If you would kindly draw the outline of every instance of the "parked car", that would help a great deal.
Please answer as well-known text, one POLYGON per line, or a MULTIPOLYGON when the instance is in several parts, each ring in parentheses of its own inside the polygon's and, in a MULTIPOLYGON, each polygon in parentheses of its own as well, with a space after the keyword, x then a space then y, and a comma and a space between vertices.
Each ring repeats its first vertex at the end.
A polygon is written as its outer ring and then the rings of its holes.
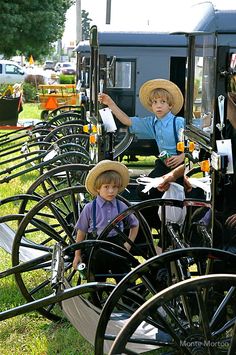
POLYGON ((43 67, 44 70, 54 70, 54 67, 55 63, 53 62, 54 61, 48 60, 44 62, 43 67))
POLYGON ((19 83, 23 82, 26 76, 26 73, 23 67, 12 61, 8 60, 0 60, 0 84, 12 84, 19 83))
POLYGON ((60 69, 60 73, 64 75, 74 75, 76 74, 76 70, 74 65, 72 63, 68 62, 62 62, 61 65, 60 69))

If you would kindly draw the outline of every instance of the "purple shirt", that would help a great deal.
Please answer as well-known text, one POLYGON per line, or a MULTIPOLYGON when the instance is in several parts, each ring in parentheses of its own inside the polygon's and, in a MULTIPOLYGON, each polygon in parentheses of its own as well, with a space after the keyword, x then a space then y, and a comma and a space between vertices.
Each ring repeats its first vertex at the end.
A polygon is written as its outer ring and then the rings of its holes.
MULTIPOLYGON (((111 201, 107 201, 97 195, 96 202, 96 223, 97 233, 99 236, 104 229, 109 223, 111 221, 120 213, 127 209, 129 207, 125 203, 119 200, 118 202, 119 206, 119 212, 117 206, 117 199, 115 198, 111 201)), ((85 205, 77 222, 75 226, 76 230, 80 229, 81 230, 86 233, 89 233, 93 231, 93 202, 89 202, 89 203, 85 205)), ((139 224, 138 219, 132 214, 126 217, 129 228, 135 227, 139 224)), ((109 234, 109 236, 117 235, 117 231, 113 230, 109 234)), ((123 232, 124 227, 123 222, 119 223, 119 227, 123 232)))

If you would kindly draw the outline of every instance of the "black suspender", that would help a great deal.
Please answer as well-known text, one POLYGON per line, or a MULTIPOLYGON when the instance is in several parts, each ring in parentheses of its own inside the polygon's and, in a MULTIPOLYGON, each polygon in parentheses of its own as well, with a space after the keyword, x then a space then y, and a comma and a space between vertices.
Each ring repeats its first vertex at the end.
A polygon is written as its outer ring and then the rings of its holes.
POLYGON ((178 137, 176 125, 176 116, 174 116, 173 123, 173 129, 175 138, 176 146, 177 146, 178 141, 178 137))
MULTIPOLYGON (((176 124, 176 120, 177 116, 174 116, 173 123, 173 128, 175 140, 176 146, 177 146, 178 141, 178 137, 176 124)), ((156 132, 155 121, 155 117, 153 123, 153 127, 155 134, 155 136, 157 136, 156 132)))
POLYGON ((97 232, 96 223, 96 198, 93 200, 92 209, 93 224, 93 228, 92 232, 94 237, 95 237, 97 232))

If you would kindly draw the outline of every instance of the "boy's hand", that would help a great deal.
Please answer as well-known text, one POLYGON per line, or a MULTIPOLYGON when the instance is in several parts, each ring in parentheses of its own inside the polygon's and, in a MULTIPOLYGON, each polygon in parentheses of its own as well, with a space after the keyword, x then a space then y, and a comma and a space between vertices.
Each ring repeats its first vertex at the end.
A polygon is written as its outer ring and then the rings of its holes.
POLYGON ((128 251, 130 251, 131 247, 131 245, 127 242, 124 243, 124 248, 128 251))
POLYGON ((109 106, 111 104, 112 104, 113 101, 109 95, 103 93, 99 93, 101 94, 98 94, 98 99, 99 103, 109 106))
POLYGON ((229 217, 227 219, 225 223, 226 225, 227 226, 233 229, 235 229, 236 227, 236 214, 234 214, 229 217))
POLYGON ((175 180, 174 176, 171 174, 167 174, 162 177, 163 178, 163 182, 160 183, 157 188, 159 191, 163 192, 168 190, 170 186, 170 182, 174 182, 175 180))
POLYGON ((78 264, 82 262, 81 256, 77 254, 76 254, 73 261, 73 265, 72 263, 74 269, 77 270, 78 264))
POLYGON ((165 161, 164 161, 167 167, 171 168, 172 169, 173 169, 180 165, 184 160, 184 153, 182 153, 180 154, 175 156, 171 156, 170 158, 165 159, 165 161))
POLYGON ((184 188, 186 192, 190 192, 192 190, 192 186, 189 181, 188 178, 189 177, 184 176, 184 188))

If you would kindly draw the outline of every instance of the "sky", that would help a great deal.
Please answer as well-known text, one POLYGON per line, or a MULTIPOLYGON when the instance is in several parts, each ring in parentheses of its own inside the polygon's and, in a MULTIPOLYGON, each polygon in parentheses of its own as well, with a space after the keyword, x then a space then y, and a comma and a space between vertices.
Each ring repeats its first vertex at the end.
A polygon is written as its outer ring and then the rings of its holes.
MULTIPOLYGON (((176 26, 181 25, 184 14, 195 4, 204 1, 196 0, 138 0, 111 0, 111 24, 106 26, 106 6, 107 0, 81 0, 81 9, 87 11, 92 20, 91 25, 96 25, 98 30, 113 29, 138 31, 143 30, 153 30, 161 32, 176 30, 176 26)), ((67 15, 66 29, 64 35, 64 41, 72 40, 76 40, 76 30, 75 26, 76 20, 76 16, 75 5, 68 10, 67 15)), ((236 9, 236 0, 212 0, 212 4, 221 9, 228 9, 226 8, 236 9)))

